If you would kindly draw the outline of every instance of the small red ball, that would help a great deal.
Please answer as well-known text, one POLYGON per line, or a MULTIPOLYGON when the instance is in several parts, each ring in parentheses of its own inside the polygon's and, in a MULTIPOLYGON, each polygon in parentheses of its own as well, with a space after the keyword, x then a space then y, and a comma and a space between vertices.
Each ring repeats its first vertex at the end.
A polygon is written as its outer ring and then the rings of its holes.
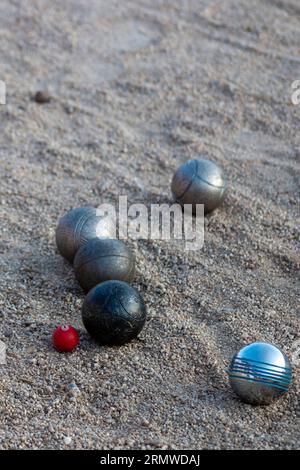
POLYGON ((61 352, 70 352, 75 349, 79 342, 79 335, 76 329, 70 325, 59 325, 55 330, 52 337, 52 341, 55 348, 61 352))

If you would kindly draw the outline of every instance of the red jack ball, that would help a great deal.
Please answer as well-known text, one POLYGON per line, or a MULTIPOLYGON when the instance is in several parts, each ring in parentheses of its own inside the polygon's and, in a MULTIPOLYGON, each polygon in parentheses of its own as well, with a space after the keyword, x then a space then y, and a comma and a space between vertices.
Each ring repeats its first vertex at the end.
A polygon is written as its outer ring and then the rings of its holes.
POLYGON ((76 329, 70 325, 59 325, 55 330, 52 337, 53 344, 55 348, 61 352, 70 352, 74 350, 77 346, 79 342, 79 335, 76 329))

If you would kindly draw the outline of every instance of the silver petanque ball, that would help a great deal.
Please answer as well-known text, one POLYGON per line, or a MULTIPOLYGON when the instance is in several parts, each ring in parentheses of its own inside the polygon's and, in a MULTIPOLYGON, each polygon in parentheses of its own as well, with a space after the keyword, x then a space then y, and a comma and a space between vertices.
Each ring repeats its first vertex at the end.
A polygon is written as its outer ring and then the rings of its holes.
POLYGON ((192 204, 193 213, 195 212, 196 204, 204 204, 204 214, 211 212, 221 204, 225 196, 226 188, 226 183, 223 171, 218 165, 211 161, 204 159, 193 160, 189 160, 178 168, 173 177, 171 185, 171 188, 174 199, 181 205, 188 204, 192 204))
POLYGON ((97 208, 87 206, 85 207, 75 208, 66 213, 59 221, 56 231, 56 243, 59 251, 63 257, 72 262, 77 250, 89 240, 96 237, 101 238, 111 238, 115 237, 115 228, 112 220, 108 217, 97 215, 97 208))
POLYGON ((75 256, 74 261, 74 267, 75 275, 79 283, 84 290, 88 291, 99 283, 110 280, 117 280, 129 282, 133 281, 135 270, 135 257, 131 250, 127 247, 123 241, 116 239, 103 239, 95 238, 80 247, 75 256))
POLYGON ((276 347, 268 343, 260 342, 255 342, 241 349, 233 358, 228 371, 230 384, 235 393, 245 402, 254 405, 267 405, 277 399, 287 391, 292 381, 292 369, 288 358, 276 347))

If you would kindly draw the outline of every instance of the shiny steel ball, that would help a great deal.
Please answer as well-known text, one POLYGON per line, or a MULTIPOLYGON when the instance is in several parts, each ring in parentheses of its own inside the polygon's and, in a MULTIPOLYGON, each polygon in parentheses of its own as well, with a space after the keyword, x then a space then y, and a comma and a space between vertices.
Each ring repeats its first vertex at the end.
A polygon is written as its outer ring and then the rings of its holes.
POLYGON ((192 204, 192 210, 195 214, 196 204, 203 204, 205 214, 210 212, 217 208, 222 202, 225 196, 226 188, 225 178, 222 170, 219 166, 211 161, 203 159, 189 160, 178 168, 173 177, 171 185, 172 194, 176 202, 180 203, 181 205, 188 204, 192 204))
POLYGON ((77 251, 74 260, 74 267, 75 275, 79 283, 84 290, 88 291, 96 285, 104 281, 111 280, 120 280, 128 282, 132 281, 134 277, 135 267, 135 257, 131 250, 121 240, 115 239, 103 239, 95 238, 90 240, 77 251))
POLYGON ((229 379, 231 386, 238 396, 245 402, 254 405, 267 405, 277 399, 287 391, 292 381, 292 369, 288 358, 276 347, 268 343, 260 342, 255 342, 241 349, 232 359, 229 369, 229 379))
POLYGON ((130 341, 138 335, 143 328, 146 318, 146 307, 143 298, 132 286, 122 281, 110 280, 97 285, 88 293, 84 301, 82 309, 82 318, 84 326, 90 335, 99 343, 103 345, 120 345, 130 341))
POLYGON ((66 258, 68 261, 72 262, 75 255, 80 246, 86 243, 87 241, 96 237, 101 238, 115 237, 115 232, 113 222, 107 217, 103 217, 97 214, 97 208, 87 206, 73 209, 65 214, 59 221, 56 233, 56 241, 58 249, 62 256, 66 258))

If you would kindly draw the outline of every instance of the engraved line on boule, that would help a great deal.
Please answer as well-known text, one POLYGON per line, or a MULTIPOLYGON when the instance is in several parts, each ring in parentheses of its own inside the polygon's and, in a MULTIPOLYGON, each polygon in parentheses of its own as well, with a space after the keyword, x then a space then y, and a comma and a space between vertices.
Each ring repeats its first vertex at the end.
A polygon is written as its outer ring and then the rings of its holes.
MULTIPOLYGON (((121 306, 129 317, 133 316, 132 315, 132 313, 128 312, 128 311, 124 306, 121 300, 118 298, 118 300, 121 306)), ((145 319, 144 321, 143 325, 145 323, 145 319)))
POLYGON ((233 375, 230 374, 229 377, 231 378, 235 378, 243 380, 250 382, 256 382, 265 384, 271 387, 277 388, 282 390, 287 391, 288 389, 288 387, 279 385, 271 381, 268 381, 251 378, 241 376, 233 375))
POLYGON ((96 210, 94 207, 95 212, 94 212, 87 214, 83 214, 78 221, 75 227, 74 232, 74 244, 75 248, 78 247, 85 242, 90 238, 85 239, 81 237, 81 233, 82 229, 89 219, 91 219, 98 216, 96 215, 96 210))
MULTIPOLYGON (((197 179, 211 187, 217 189, 222 189, 221 197, 221 199, 226 189, 226 185, 220 186, 214 185, 210 183, 204 179, 200 177, 197 173, 194 172, 191 180, 187 187, 181 195, 176 197, 176 201, 180 201, 186 193, 190 188, 196 179, 197 179)), ((198 163, 197 166, 198 168, 198 163)))
POLYGON ((78 244, 78 237, 79 239, 79 244, 80 242, 80 233, 83 226, 87 217, 86 213, 85 215, 84 213, 78 220, 75 226, 73 234, 73 241, 75 248, 78 244), (79 231, 79 235, 78 233, 79 231))
POLYGON ((129 326, 132 330, 133 326, 132 322, 130 322, 130 317, 132 316, 127 310, 124 306, 120 299, 118 297, 118 301, 121 306, 123 309, 124 310, 124 314, 127 316, 123 315, 120 316, 128 326, 129 326))
POLYGON ((196 178, 210 186, 214 188, 221 189, 225 189, 226 186, 222 185, 224 186, 220 186, 214 185, 205 180, 198 175, 195 175, 196 178))
POLYGON ((280 366, 275 364, 269 363, 262 361, 258 361, 258 360, 243 358, 238 356, 234 358, 233 361, 239 360, 240 361, 244 361, 247 363, 257 363, 267 365, 271 367, 274 367, 291 371, 291 368, 289 367, 280 366))
POLYGON ((258 366, 254 364, 245 363, 247 364, 245 364, 237 362, 233 362, 230 367, 237 367, 249 370, 249 369, 258 371, 267 372, 278 375, 279 376, 285 376, 289 377, 292 375, 291 371, 282 368, 282 370, 276 370, 270 369, 272 368, 258 366))
POLYGON ((91 262, 96 261, 102 258, 104 258, 117 257, 126 259, 130 260, 130 258, 131 257, 117 254, 105 254, 107 255, 102 255, 95 257, 91 258, 87 260, 83 263, 78 266, 78 269, 80 269, 87 264, 91 262))
POLYGON ((221 186, 214 185, 210 183, 202 178, 200 177, 202 176, 198 175, 199 165, 198 160, 196 160, 196 172, 195 174, 196 178, 214 188, 219 188, 217 189, 225 188, 225 185, 221 186))
POLYGON ((282 373, 268 369, 258 368, 253 367, 241 366, 238 364, 232 364, 229 370, 236 369, 243 371, 253 371, 253 373, 263 373, 286 379, 290 379, 292 375, 288 373, 282 372, 282 373))
MULTIPOLYGON (((200 177, 202 176, 198 175, 199 165, 198 160, 196 160, 196 178, 197 178, 204 183, 209 184, 207 185, 214 187, 212 188, 216 188, 220 189, 223 188, 223 190, 226 186, 227 185, 221 186, 217 186, 214 184, 212 184, 200 177)), ((214 165, 218 166, 217 164, 214 165)))
POLYGON ((280 381, 286 381, 290 382, 292 378, 292 376, 287 374, 278 374, 274 372, 266 370, 258 370, 251 368, 240 368, 239 366, 233 365, 227 370, 228 374, 234 371, 238 372, 242 374, 247 374, 256 375, 267 376, 272 377, 280 381))
POLYGON ((190 188, 194 181, 196 176, 196 174, 195 170, 194 170, 192 178, 186 189, 184 191, 180 196, 178 196, 176 200, 178 200, 182 199, 182 198, 190 188))
POLYGON ((251 370, 243 370, 245 371, 236 368, 232 368, 229 373, 231 374, 232 372, 240 374, 244 376, 247 375, 248 377, 252 376, 261 378, 262 379, 269 379, 275 381, 273 382, 282 383, 283 385, 288 384, 290 384, 290 379, 281 377, 275 376, 271 374, 266 374, 264 373, 251 370))
POLYGON ((291 382, 291 378, 289 377, 280 377, 269 374, 264 373, 250 370, 242 370, 235 368, 233 368, 228 371, 229 374, 233 372, 239 373, 239 374, 243 375, 259 377, 264 378, 269 378, 275 381, 289 384, 291 382))

